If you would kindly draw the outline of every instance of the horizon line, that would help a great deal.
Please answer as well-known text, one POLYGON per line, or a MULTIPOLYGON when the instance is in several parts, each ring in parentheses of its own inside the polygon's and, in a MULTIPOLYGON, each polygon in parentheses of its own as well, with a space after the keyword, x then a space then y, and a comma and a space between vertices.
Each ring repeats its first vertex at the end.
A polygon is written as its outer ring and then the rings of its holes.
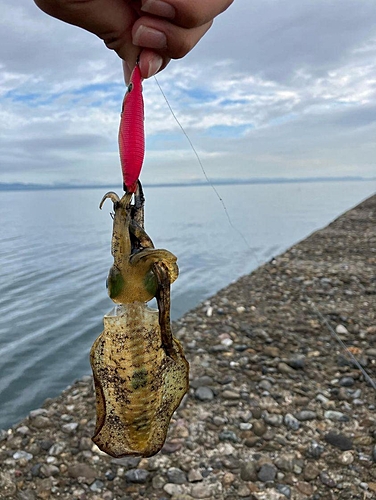
MULTIPOLYGON (((375 181, 376 177, 350 176, 336 176, 332 177, 296 177, 292 178, 286 177, 275 177, 236 179, 227 178, 221 179, 209 179, 209 183, 206 179, 199 179, 188 181, 162 182, 158 183, 142 183, 143 187, 152 188, 164 187, 168 188, 173 187, 199 187, 219 185, 236 185, 259 184, 303 183, 318 182, 326 182, 371 181, 375 181)), ((115 184, 71 184, 67 183, 45 184, 23 183, 13 182, 8 183, 0 182, 0 191, 15 191, 38 190, 80 189, 103 189, 114 188, 115 184)))

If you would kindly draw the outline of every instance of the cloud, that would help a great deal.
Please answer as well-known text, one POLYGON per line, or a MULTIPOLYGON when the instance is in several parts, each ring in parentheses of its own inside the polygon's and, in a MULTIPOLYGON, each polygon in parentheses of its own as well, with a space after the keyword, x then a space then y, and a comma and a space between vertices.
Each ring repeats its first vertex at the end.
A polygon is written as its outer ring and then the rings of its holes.
MULTIPOLYGON (((194 144, 210 177, 245 177, 327 175, 374 175, 376 102, 376 13, 372 1, 343 0, 340 4, 321 0, 306 2, 290 0, 255 2, 237 0, 228 11, 217 19, 208 34, 186 58, 173 63, 157 78, 176 116, 194 144)), ((94 35, 46 16, 28 0, 20 0, 16 4, 0 0, 2 43, 0 47, 0 126, 2 139, 0 145, 1 182, 119 182, 120 174, 117 146, 117 132, 124 89, 120 61, 94 35)), ((143 178, 147 181, 162 182, 204 177, 195 156, 155 82, 152 78, 144 83, 147 148, 143 178)))

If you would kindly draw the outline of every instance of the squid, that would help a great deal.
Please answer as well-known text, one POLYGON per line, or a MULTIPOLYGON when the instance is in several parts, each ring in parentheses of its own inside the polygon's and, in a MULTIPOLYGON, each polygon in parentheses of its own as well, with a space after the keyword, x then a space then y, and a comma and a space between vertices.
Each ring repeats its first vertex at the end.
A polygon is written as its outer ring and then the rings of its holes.
POLYGON ((101 202, 100 209, 107 198, 113 202, 113 219, 112 252, 115 261, 109 272, 107 283, 109 295, 116 305, 104 318, 104 330, 91 347, 90 358, 95 385, 97 418, 93 441, 101 450, 114 457, 130 455, 149 457, 159 452, 165 441, 170 420, 188 389, 189 383, 189 366, 180 343, 173 336, 170 323, 170 285, 178 276, 177 258, 167 250, 154 248, 153 242, 144 230, 143 199, 141 184, 139 182, 135 193, 126 193, 121 199, 113 192, 106 193, 101 202), (146 303, 155 297, 159 310, 150 308, 146 303))

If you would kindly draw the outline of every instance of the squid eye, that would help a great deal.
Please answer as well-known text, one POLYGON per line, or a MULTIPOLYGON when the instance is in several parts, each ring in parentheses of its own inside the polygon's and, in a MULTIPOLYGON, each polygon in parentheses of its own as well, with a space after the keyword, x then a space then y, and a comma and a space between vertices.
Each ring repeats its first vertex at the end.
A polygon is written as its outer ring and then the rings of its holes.
POLYGON ((130 83, 128 86, 127 91, 128 93, 132 91, 133 87, 133 83, 130 83))

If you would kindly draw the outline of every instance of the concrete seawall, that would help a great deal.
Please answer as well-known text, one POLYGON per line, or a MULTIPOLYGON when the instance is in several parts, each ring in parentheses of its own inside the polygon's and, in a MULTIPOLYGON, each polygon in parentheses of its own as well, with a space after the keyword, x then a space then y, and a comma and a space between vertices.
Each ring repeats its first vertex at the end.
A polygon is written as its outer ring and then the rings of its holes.
POLYGON ((186 315, 174 325, 174 333, 181 341, 191 365, 191 390, 174 417, 165 446, 160 454, 149 459, 127 458, 115 460, 101 453, 91 442, 95 422, 94 415, 95 408, 91 377, 76 382, 57 398, 48 400, 21 422, 0 435, 0 498, 27 500, 42 498, 115 500, 175 498, 185 500, 194 498, 272 500, 376 499, 376 392, 365 379, 364 375, 334 337, 333 330, 371 376, 376 380, 376 196, 373 196, 251 274, 230 285, 186 315))

